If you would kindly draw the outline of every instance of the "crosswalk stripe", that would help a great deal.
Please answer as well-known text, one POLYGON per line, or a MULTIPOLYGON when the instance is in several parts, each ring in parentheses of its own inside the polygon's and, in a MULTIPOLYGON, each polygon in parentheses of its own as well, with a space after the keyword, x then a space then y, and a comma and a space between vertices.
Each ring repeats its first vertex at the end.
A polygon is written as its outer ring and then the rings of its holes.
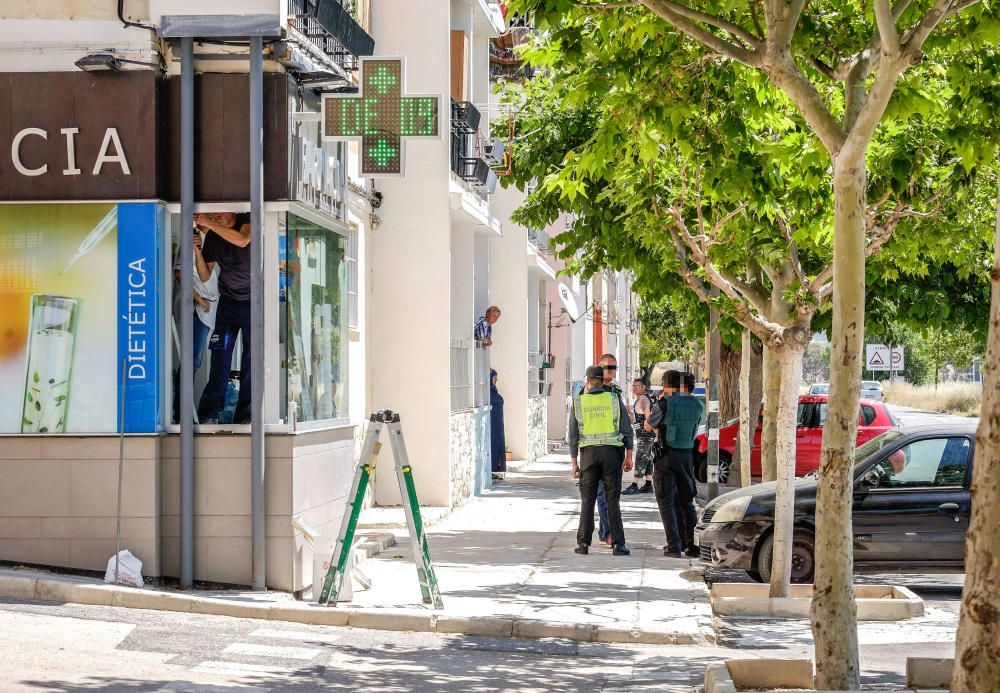
POLYGON ((250 634, 251 637, 294 640, 309 643, 335 643, 341 641, 345 636, 342 634, 328 633, 316 633, 304 631, 282 630, 263 628, 255 631, 250 634))
POLYGON ((248 643, 234 643, 224 648, 223 653, 263 657, 303 660, 312 660, 317 654, 322 654, 323 650, 313 648, 278 646, 273 646, 248 643))
POLYGON ((175 681, 167 684, 154 693, 267 693, 272 689, 255 686, 227 685, 217 685, 189 682, 191 681, 175 681))
POLYGON ((234 676, 242 676, 263 674, 274 675, 286 675, 295 670, 289 667, 284 667, 225 661, 204 661, 192 669, 200 673, 207 673, 222 674, 234 676))

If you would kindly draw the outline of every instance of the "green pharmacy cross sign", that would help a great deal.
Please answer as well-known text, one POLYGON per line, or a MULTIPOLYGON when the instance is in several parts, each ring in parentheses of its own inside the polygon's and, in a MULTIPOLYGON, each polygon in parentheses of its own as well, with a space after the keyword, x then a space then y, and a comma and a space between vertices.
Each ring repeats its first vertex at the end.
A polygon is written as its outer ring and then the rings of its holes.
POLYGON ((323 140, 361 139, 361 175, 367 177, 402 175, 404 158, 403 138, 438 138, 440 134, 440 96, 404 95, 405 62, 403 58, 361 58, 361 89, 359 94, 326 94, 323 99, 323 140))

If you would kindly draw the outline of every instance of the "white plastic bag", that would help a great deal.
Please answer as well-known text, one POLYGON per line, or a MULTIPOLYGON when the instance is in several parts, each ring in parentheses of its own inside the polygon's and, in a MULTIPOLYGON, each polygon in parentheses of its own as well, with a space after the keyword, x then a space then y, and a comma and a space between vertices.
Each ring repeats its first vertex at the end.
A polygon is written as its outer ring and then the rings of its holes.
POLYGON ((142 562, 129 551, 126 549, 120 551, 117 557, 117 561, 119 569, 119 573, 117 581, 115 580, 116 557, 112 556, 109 560, 105 577, 105 582, 111 584, 116 584, 137 587, 143 586, 143 578, 141 572, 142 562))

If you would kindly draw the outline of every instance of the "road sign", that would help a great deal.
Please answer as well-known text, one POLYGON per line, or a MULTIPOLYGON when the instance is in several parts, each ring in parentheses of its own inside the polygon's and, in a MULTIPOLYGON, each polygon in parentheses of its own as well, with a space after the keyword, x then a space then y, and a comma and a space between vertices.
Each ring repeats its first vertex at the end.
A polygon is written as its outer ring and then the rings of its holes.
POLYGON ((879 344, 870 344, 866 346, 866 363, 865 368, 870 371, 901 371, 905 368, 904 347, 895 347, 891 348, 885 345, 879 344))
POLYGON ((361 58, 361 94, 325 94, 323 98, 323 140, 360 140, 362 144, 360 174, 365 177, 396 176, 403 174, 404 156, 403 138, 438 138, 440 134, 440 97, 436 95, 418 96, 405 94, 405 62, 403 58, 361 58))

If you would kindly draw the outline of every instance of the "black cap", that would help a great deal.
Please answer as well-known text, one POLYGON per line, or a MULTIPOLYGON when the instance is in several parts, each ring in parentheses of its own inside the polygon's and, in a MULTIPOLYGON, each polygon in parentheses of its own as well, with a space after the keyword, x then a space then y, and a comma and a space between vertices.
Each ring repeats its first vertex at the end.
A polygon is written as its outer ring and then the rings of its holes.
POLYGON ((604 377, 605 371, 603 367, 598 365, 592 365, 587 368, 586 373, 587 378, 596 378, 603 379, 604 377))

